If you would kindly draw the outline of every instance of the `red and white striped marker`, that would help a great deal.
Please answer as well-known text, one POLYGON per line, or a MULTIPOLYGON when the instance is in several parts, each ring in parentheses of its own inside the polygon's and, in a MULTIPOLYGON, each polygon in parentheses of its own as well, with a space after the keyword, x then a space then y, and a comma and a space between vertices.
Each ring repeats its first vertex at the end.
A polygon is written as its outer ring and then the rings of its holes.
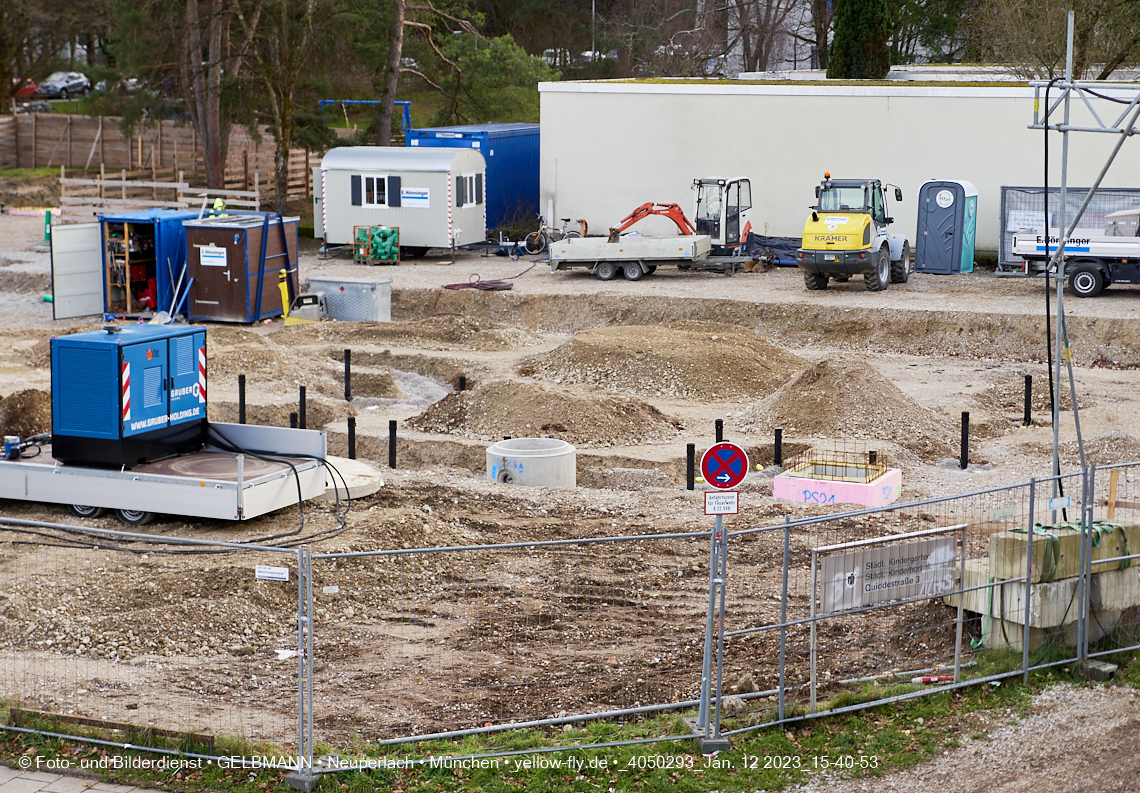
POLYGON ((200 404, 206 404, 206 352, 204 347, 198 349, 198 370, 199 400, 200 404))
POLYGON ((130 367, 129 362, 123 362, 122 367, 122 419, 124 423, 129 422, 131 417, 130 408, 130 367))

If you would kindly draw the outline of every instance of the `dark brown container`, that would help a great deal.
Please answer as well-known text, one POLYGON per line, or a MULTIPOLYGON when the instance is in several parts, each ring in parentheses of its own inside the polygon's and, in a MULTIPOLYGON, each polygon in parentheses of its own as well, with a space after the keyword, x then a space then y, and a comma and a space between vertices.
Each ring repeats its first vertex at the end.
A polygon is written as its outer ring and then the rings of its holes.
POLYGON ((284 269, 288 275, 288 295, 296 296, 298 284, 298 218, 251 211, 185 221, 187 248, 187 276, 192 279, 186 311, 190 321, 224 321, 250 323, 284 314, 278 274, 284 269))

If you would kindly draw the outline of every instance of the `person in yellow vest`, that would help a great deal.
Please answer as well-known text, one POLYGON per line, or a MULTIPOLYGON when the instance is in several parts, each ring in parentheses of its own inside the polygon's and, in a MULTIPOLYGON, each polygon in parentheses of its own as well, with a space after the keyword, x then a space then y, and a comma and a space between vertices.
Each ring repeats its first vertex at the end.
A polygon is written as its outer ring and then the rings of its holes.
POLYGON ((220 216, 228 216, 228 213, 225 212, 226 204, 223 198, 219 197, 215 199, 213 206, 214 211, 220 216))

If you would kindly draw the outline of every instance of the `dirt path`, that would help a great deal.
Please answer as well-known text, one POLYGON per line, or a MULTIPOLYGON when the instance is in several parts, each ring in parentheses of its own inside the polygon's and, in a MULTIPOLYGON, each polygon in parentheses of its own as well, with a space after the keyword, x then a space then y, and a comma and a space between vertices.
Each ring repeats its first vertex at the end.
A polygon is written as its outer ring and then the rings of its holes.
POLYGON ((1059 684, 1036 696, 1032 715, 1022 721, 995 711, 985 718, 993 725, 985 738, 967 741, 963 746, 910 770, 872 779, 819 781, 797 789, 806 793, 912 793, 935 791, 942 793, 1129 793, 1137 790, 1140 773, 1140 757, 1135 750, 1136 737, 1140 732, 1140 702, 1134 689, 1126 687, 1081 688, 1059 684))

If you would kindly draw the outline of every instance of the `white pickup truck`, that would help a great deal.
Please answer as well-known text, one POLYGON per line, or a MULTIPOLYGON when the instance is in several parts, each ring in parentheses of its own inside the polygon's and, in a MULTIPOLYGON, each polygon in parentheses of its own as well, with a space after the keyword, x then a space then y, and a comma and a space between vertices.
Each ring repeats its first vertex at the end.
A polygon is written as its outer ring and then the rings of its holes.
MULTIPOLYGON (((1103 235, 1075 236, 1068 239, 1065 245, 1070 290, 1078 297, 1094 297, 1111 284, 1140 284, 1140 209, 1115 212, 1105 216, 1105 229, 1103 235)), ((1047 236, 1034 232, 1021 232, 1014 236, 1011 251, 1029 261, 1045 262, 1056 252, 1060 233, 1055 229, 1047 236)))

